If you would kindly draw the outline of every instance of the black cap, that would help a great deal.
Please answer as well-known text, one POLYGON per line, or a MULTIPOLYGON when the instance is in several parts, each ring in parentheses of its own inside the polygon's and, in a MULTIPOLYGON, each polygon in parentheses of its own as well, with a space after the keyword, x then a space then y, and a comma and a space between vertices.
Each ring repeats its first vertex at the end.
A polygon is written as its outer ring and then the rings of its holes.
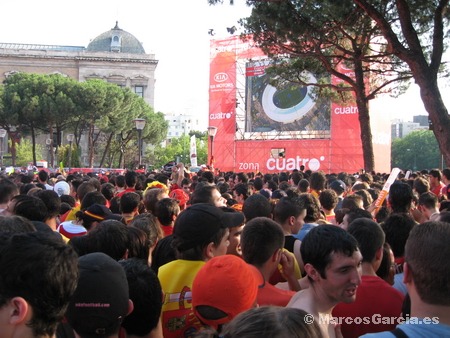
POLYGON ((128 313, 129 307, 129 291, 128 284, 125 272, 120 264, 110 257, 103 253, 97 252, 79 257, 78 264, 80 275, 77 288, 69 304, 66 314, 66 318, 76 332, 82 336, 97 336, 102 337, 111 335, 119 330, 121 322, 128 313))
POLYGON ((110 209, 103 205, 99 204, 93 204, 84 211, 84 214, 99 222, 105 220, 116 220, 120 221, 122 220, 122 216, 121 215, 113 214, 110 209))
POLYGON ((198 203, 189 207, 180 213, 176 220, 173 233, 175 238, 179 244, 177 248, 180 251, 184 251, 203 243, 209 239, 221 229, 235 227, 241 225, 244 221, 244 214, 241 212, 226 212, 221 208, 205 203, 198 203))
POLYGON ((330 184, 330 188, 338 193, 341 193, 345 191, 346 190, 346 186, 344 182, 340 180, 335 180, 330 184))

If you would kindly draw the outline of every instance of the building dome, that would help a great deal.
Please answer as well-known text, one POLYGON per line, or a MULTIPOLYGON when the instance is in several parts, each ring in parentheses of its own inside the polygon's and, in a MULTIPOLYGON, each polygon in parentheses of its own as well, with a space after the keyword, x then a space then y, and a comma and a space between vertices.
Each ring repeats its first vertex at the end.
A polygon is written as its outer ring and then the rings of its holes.
POLYGON ((145 51, 142 45, 135 36, 123 30, 118 27, 118 22, 116 21, 115 27, 108 31, 103 33, 90 42, 87 48, 87 51, 96 52, 111 52, 124 53, 141 54, 145 54, 145 51))

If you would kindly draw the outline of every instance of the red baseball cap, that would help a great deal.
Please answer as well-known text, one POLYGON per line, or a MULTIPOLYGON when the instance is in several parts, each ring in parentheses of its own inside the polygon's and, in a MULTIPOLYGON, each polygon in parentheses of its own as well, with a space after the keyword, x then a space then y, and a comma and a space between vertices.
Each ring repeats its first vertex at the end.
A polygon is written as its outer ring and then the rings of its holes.
POLYGON ((195 314, 203 323, 217 329, 219 325, 227 323, 239 314, 255 306, 259 287, 264 287, 264 279, 260 271, 252 265, 246 263, 243 259, 233 255, 223 255, 212 258, 198 272, 193 282, 192 289, 192 303, 195 314), (218 319, 214 319, 206 318, 202 313, 201 306, 211 307, 223 312, 224 316, 218 319))
POLYGON ((182 189, 175 189, 171 191, 169 195, 170 198, 178 200, 180 206, 185 206, 189 200, 189 197, 187 193, 182 189))

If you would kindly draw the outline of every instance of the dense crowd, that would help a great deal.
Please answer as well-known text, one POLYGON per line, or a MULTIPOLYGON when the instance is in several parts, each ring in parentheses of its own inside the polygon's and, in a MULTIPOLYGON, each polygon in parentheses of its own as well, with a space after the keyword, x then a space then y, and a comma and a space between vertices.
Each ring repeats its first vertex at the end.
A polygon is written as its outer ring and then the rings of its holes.
POLYGON ((103 337, 107 338, 158 337, 242 337, 450 337, 450 245, 450 169, 400 173, 392 184, 386 184, 389 175, 372 172, 326 174, 320 171, 298 170, 275 173, 214 172, 205 168, 197 173, 192 173, 179 162, 170 175, 158 172, 138 173, 130 170, 122 174, 50 174, 43 170, 36 173, 19 173, 0 176, 0 337, 103 337))

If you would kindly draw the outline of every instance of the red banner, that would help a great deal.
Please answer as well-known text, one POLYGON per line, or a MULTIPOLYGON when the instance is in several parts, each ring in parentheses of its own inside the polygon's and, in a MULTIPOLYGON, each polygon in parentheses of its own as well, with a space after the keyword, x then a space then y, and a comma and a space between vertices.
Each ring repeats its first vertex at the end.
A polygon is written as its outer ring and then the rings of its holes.
MULTIPOLYGON (((362 147, 360 132, 358 109, 355 102, 351 102, 344 105, 340 105, 335 103, 331 103, 331 147, 332 165, 329 169, 335 172, 345 171, 350 172, 355 172, 365 167, 364 166, 362 147)), ((345 73, 350 77, 354 77, 354 71, 342 68, 337 71, 345 73)), ((333 85, 337 85, 343 81, 333 75, 331 79, 333 85)))

